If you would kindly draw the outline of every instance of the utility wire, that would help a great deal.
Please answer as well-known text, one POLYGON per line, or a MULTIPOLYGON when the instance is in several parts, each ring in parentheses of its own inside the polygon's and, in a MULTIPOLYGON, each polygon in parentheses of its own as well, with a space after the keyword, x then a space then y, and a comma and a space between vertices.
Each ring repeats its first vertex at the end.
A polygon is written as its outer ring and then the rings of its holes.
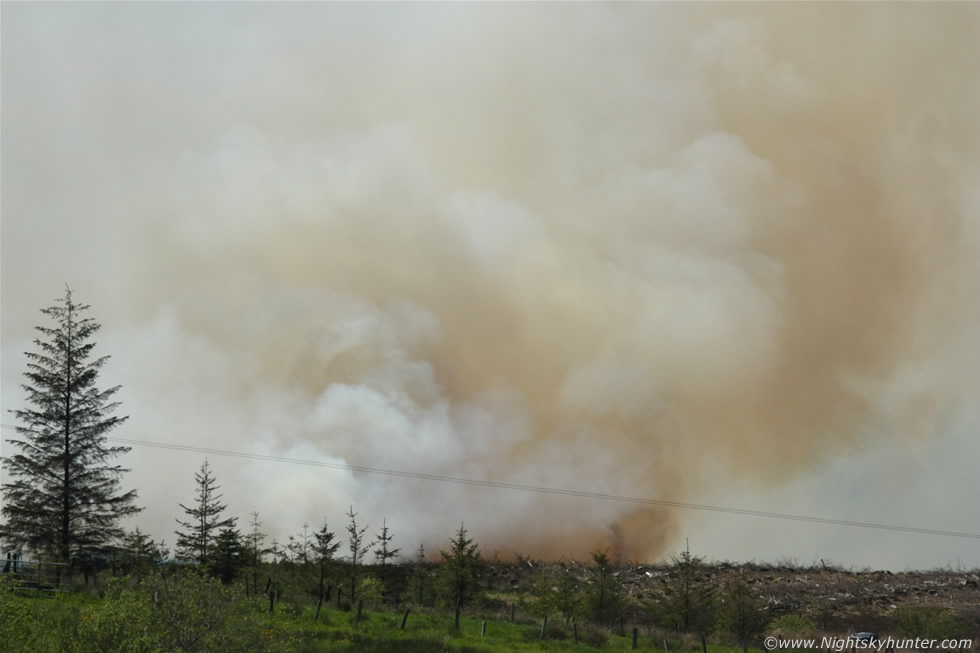
MULTIPOLYGON (((980 539, 980 534, 882 524, 726 507, 623 496, 576 490, 528 485, 377 468, 339 463, 248 453, 184 445, 120 438, 105 438, 112 442, 180 451, 185 451, 257 460, 319 467, 397 477, 410 478, 447 483, 586 498, 646 505, 779 519, 822 524, 826 524, 960 538, 980 539)), ((19 427, 0 424, 0 428, 15 429, 19 427)))

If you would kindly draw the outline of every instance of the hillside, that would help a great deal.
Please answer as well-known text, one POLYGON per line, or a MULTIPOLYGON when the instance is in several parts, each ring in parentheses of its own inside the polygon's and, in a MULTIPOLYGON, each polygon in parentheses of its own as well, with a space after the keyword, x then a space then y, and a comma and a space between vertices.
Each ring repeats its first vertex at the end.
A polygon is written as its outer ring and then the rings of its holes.
MULTIPOLYGON (((857 630, 889 631, 890 617, 896 610, 910 606, 937 606, 952 609, 969 620, 975 633, 980 634, 980 570, 962 571, 947 570, 894 572, 865 570, 855 571, 833 566, 808 567, 749 563, 742 565, 722 563, 704 566, 702 579, 720 590, 727 578, 741 568, 759 598, 763 599, 774 617, 789 614, 804 614, 813 618, 820 630, 830 632, 849 632, 857 630)), ((524 559, 514 563, 492 563, 492 585, 502 600, 530 593, 543 572, 558 564, 524 559)), ((641 607, 662 595, 671 578, 671 567, 667 565, 644 565, 631 564, 622 566, 618 574, 624 590, 641 607)), ((588 566, 581 562, 568 562, 583 583, 588 576, 588 566)), ((637 617, 640 622, 647 616, 641 610, 637 617)))

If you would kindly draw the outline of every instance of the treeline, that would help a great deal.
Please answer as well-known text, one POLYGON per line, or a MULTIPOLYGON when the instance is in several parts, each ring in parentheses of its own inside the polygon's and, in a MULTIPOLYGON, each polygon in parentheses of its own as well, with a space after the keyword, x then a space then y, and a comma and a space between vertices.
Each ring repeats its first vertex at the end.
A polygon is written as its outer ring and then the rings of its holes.
POLYGON ((668 582, 661 593, 645 597, 630 596, 624 588, 623 568, 604 551, 593 551, 589 565, 553 564, 541 573, 533 587, 525 589, 502 587, 496 572, 505 564, 486 559, 462 523, 433 561, 428 560, 423 545, 405 557, 387 520, 372 534, 351 506, 341 527, 335 529, 326 518, 316 529, 307 524, 283 543, 264 534, 259 514, 253 512, 245 530, 239 529, 236 517, 228 517, 217 480, 206 459, 195 476, 195 501, 180 505, 186 519, 177 519, 177 544, 172 557, 163 542, 154 542, 138 529, 126 534, 99 567, 111 567, 113 575, 143 576, 159 568, 192 568, 226 586, 238 586, 247 598, 268 598, 270 611, 281 601, 294 605, 316 604, 315 619, 324 608, 360 612, 366 604, 370 609, 436 608, 452 612, 457 630, 463 611, 472 606, 513 619, 518 608, 522 617, 542 620, 541 636, 561 636, 575 624, 584 623, 615 630, 641 623, 673 634, 695 636, 706 653, 708 638, 716 634, 745 647, 758 640, 770 625, 772 615, 741 573, 732 574, 720 588, 707 581, 703 559, 686 551, 672 558, 668 582))
POLYGON ((590 564, 584 566, 559 563, 550 566, 527 591, 502 586, 494 571, 507 566, 484 556, 463 525, 448 540, 449 546, 440 552, 435 562, 428 561, 423 545, 411 557, 402 555, 386 519, 372 535, 351 506, 339 535, 325 518, 316 530, 306 524, 285 542, 266 537, 258 513, 252 513, 247 529, 239 530, 236 519, 227 517, 217 481, 206 460, 196 474, 196 501, 190 506, 180 504, 188 520, 178 520, 177 547, 170 562, 163 543, 153 543, 137 530, 129 534, 119 549, 120 572, 139 575, 156 566, 191 566, 226 585, 241 584, 247 597, 268 597, 271 611, 279 600, 293 604, 316 603, 316 619, 324 607, 359 612, 366 605, 373 609, 435 608, 452 611, 456 630, 464 610, 471 606, 513 619, 518 607, 522 617, 542 620, 541 637, 561 637, 580 622, 616 631, 641 622, 674 634, 696 636, 704 653, 710 636, 716 635, 746 647, 760 638, 772 620, 763 600, 751 592, 746 576, 737 572, 718 589, 706 580, 704 559, 685 551, 672 558, 669 581, 660 595, 644 597, 629 596, 624 587, 623 568, 604 551, 592 552, 590 564))
POLYGON ((102 559, 101 567, 138 576, 163 566, 191 566, 227 585, 243 583, 246 597, 269 595, 273 602, 285 594, 291 601, 314 600, 319 606, 332 601, 346 611, 363 604, 400 606, 408 597, 419 605, 435 605, 438 600, 456 608, 458 621, 460 611, 481 594, 486 575, 486 565, 481 553, 462 523, 450 540, 447 549, 439 551, 440 565, 427 562, 424 546, 419 547, 412 562, 400 562, 401 547, 395 546, 395 536, 386 519, 373 535, 358 519, 358 515, 351 506, 339 535, 326 519, 315 529, 304 523, 300 531, 285 542, 269 538, 263 531, 259 513, 253 512, 244 533, 238 526, 236 517, 228 517, 217 480, 206 459, 195 476, 195 501, 190 505, 179 504, 187 520, 178 519, 177 542, 172 558, 163 541, 156 543, 138 529, 124 535, 119 546, 110 548, 110 557, 102 559))

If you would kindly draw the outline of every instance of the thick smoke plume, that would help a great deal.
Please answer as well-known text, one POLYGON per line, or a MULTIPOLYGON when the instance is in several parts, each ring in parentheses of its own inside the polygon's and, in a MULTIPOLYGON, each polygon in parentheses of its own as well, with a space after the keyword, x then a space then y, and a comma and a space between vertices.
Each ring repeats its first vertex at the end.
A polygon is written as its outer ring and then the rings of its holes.
MULTIPOLYGON (((942 435, 965 397, 976 397, 978 262, 980 5, 737 5, 197 5, 9 6, 4 8, 3 216, 4 408, 20 373, 8 347, 24 348, 38 309, 69 280, 105 324, 104 352, 115 356, 104 374, 125 387, 129 437, 384 468, 668 500, 723 503, 726 483, 775 489, 834 461, 877 447, 911 447, 942 435)), ((687 514, 666 509, 212 457, 229 504, 243 517, 255 508, 279 537, 328 516, 337 526, 349 503, 373 522, 387 516, 404 545, 437 543, 464 520, 485 548, 561 557, 621 543, 632 558, 662 555, 681 537, 687 514)), ((178 501, 187 502, 198 458, 137 448, 130 456, 157 537, 168 537, 178 501), (164 474, 151 460, 173 460, 164 474)))

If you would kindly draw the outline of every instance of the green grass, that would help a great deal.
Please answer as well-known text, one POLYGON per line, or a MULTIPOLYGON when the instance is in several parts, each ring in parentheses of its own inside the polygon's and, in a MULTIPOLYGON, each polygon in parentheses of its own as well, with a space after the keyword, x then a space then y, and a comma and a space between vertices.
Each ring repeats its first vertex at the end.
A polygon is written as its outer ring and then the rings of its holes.
MULTIPOLYGON (((564 635, 564 639, 540 639, 540 623, 511 623, 505 620, 487 619, 486 637, 482 635, 483 618, 463 617, 459 633, 452 632, 453 620, 452 615, 410 612, 404 631, 400 627, 403 613, 369 612, 363 614, 361 622, 356 625, 354 613, 332 610, 322 613, 318 623, 313 620, 314 608, 306 608, 301 615, 268 617, 267 627, 276 633, 275 637, 285 637, 301 645, 299 651, 343 650, 377 652, 411 652, 504 653, 511 651, 632 651, 632 637, 630 629, 625 637, 582 624, 579 630, 581 640, 598 631, 609 636, 604 646, 590 646, 582 641, 576 646, 571 627, 556 629, 549 625, 548 633, 551 637, 564 635)), ((640 634, 639 650, 663 650, 661 643, 655 644, 649 636, 640 634)), ((709 653, 741 653, 741 649, 709 645, 709 653)), ((762 653, 757 649, 749 649, 754 653, 762 653)))
MULTIPOLYGON (((579 625, 580 645, 574 643, 571 627, 550 623, 545 640, 540 639, 541 622, 510 623, 507 619, 487 619, 486 637, 482 635, 482 615, 464 615, 459 632, 452 632, 453 615, 434 610, 411 611, 404 629, 400 628, 403 612, 365 610, 359 623, 355 623, 355 613, 330 607, 322 609, 319 620, 314 620, 315 606, 300 606, 283 602, 269 615, 267 601, 229 595, 219 587, 191 580, 189 584, 159 587, 180 588, 182 600, 178 623, 160 618, 165 611, 152 606, 153 591, 141 586, 109 592, 104 599, 85 592, 50 598, 24 596, 0 587, 0 638, 6 650, 39 652, 81 652, 113 650, 153 653, 174 650, 227 651, 245 650, 274 653, 311 653, 320 651, 502 653, 513 651, 632 651, 631 628, 624 635, 584 624, 579 625), (176 649, 172 634, 180 632, 204 632, 207 636, 190 648, 176 649)), ((638 649, 663 651, 663 645, 641 630, 638 649)), ((741 649, 709 645, 709 653, 741 653, 741 649)), ((671 646, 670 653, 694 653, 701 648, 671 646)))

